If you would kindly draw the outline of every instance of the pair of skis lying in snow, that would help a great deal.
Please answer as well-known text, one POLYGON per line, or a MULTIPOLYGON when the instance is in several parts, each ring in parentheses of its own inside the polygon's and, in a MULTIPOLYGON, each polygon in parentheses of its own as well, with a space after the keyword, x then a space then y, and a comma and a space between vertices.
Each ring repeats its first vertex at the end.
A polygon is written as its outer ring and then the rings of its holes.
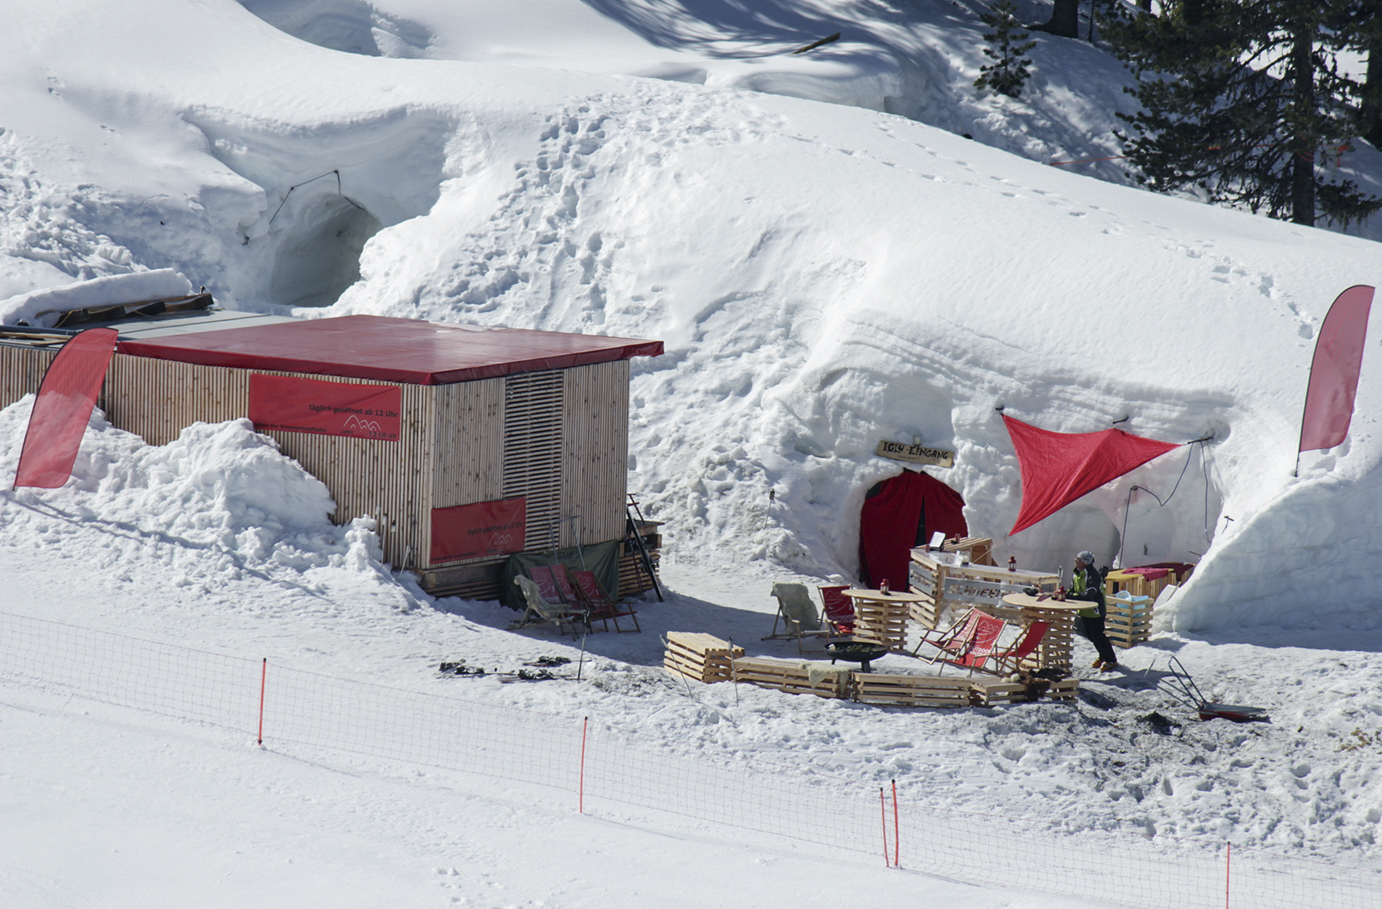
POLYGON ((553 674, 550 669, 568 664, 572 661, 566 657, 541 656, 535 660, 523 663, 524 668, 514 671, 486 670, 480 666, 468 666, 464 659, 440 663, 439 674, 445 676, 477 677, 495 676, 502 682, 551 680, 556 679, 571 679, 573 676, 553 674))

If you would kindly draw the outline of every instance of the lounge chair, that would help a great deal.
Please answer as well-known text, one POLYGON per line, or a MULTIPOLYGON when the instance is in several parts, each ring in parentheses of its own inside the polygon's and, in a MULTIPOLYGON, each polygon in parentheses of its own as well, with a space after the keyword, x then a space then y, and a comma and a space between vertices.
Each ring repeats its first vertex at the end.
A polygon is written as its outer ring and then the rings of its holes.
POLYGON ((1004 620, 989 615, 979 610, 974 610, 978 615, 972 637, 963 645, 958 644, 953 650, 949 648, 941 648, 940 656, 932 661, 969 670, 971 674, 975 671, 981 671, 994 654, 1000 637, 1007 624, 1004 620))
POLYGON ((573 637, 577 636, 577 626, 584 626, 586 630, 590 630, 588 615, 586 611, 566 604, 545 600, 538 585, 531 578, 520 576, 513 578, 522 593, 526 604, 526 609, 518 621, 510 625, 510 630, 537 624, 556 625, 560 632, 569 626, 573 637))
POLYGON ((601 586, 593 571, 582 570, 574 572, 575 583, 577 592, 589 610, 587 614, 590 620, 603 620, 608 629, 608 621, 613 620, 616 632, 623 633, 618 621, 620 617, 632 618, 636 631, 642 632, 635 611, 631 605, 618 603, 611 599, 601 586))
POLYGON ((1021 662, 1039 647, 1049 629, 1049 623, 1035 619, 1007 649, 992 654, 984 665, 973 667, 978 671, 990 673, 1005 677, 1019 673, 1021 662))
POLYGON ((929 663, 947 653, 957 653, 965 651, 971 644, 980 619, 981 611, 977 609, 970 609, 958 620, 946 629, 938 631, 922 631, 920 640, 912 652, 913 657, 918 657, 921 646, 928 645, 936 648, 941 652, 927 659, 929 663))
POLYGON ((533 566, 526 569, 526 572, 536 585, 543 599, 548 602, 574 604, 575 600, 574 596, 567 598, 559 589, 553 571, 556 566, 533 566))
POLYGON ((852 635, 855 629, 856 618, 853 602, 842 593, 849 587, 845 585, 819 586, 825 614, 825 620, 834 634, 843 636, 852 635))
POLYGON ((778 609, 774 620, 773 631, 762 640, 790 638, 797 641, 799 652, 803 652, 802 641, 804 637, 828 636, 831 632, 822 625, 814 603, 811 599, 807 587, 799 583, 780 583, 773 584, 771 595, 778 600, 778 609), (778 627, 780 621, 784 630, 779 633, 778 627))

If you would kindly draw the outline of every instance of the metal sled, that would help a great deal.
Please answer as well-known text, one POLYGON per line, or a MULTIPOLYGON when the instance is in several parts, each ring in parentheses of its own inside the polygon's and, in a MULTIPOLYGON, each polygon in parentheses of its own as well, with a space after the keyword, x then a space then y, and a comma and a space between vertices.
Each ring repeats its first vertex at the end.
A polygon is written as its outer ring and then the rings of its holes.
POLYGON ((1265 709, 1251 706, 1222 704, 1206 701, 1192 677, 1176 657, 1169 657, 1168 661, 1170 674, 1161 681, 1158 688, 1189 708, 1197 712, 1201 721, 1219 718, 1237 722, 1270 721, 1265 709))

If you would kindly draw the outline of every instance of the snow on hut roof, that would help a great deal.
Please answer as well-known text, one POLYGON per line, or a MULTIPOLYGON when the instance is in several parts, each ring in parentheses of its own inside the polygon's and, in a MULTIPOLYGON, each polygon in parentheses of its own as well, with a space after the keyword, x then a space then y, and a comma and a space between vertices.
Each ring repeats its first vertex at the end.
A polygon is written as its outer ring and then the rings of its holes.
POLYGON ((117 349, 123 354, 198 364, 373 379, 420 385, 446 384, 534 371, 567 368, 641 356, 658 356, 664 351, 660 341, 511 328, 489 328, 366 315, 356 315, 321 319, 299 320, 133 339, 123 335, 117 349))

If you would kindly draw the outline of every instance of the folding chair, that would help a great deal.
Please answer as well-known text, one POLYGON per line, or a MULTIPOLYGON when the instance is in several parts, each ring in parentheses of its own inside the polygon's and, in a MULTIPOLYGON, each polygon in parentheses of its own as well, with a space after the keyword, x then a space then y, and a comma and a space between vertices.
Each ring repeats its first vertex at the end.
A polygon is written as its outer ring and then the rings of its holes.
MULTIPOLYGON (((922 631, 920 640, 912 652, 913 657, 918 657, 922 645, 931 645, 942 652, 958 653, 966 651, 973 641, 982 613, 979 609, 970 609, 963 617, 944 630, 937 633, 922 631)), ((929 661, 934 662, 941 654, 932 657, 929 661)))
POLYGON ((1019 636, 1007 650, 992 653, 986 665, 973 667, 978 671, 992 673, 1004 677, 1013 675, 1019 672, 1021 663, 1025 659, 1039 647, 1049 629, 1049 623, 1035 619, 1019 636))
POLYGON ((979 610, 974 610, 978 615, 973 636, 966 646, 953 650, 942 648, 939 656, 931 661, 955 666, 973 672, 982 669, 993 655, 1000 637, 1007 624, 1004 620, 989 615, 979 610))
POLYGON ((510 625, 510 629, 521 628, 531 624, 547 624, 556 625, 559 631, 563 631, 565 626, 570 626, 573 637, 577 636, 577 625, 583 625, 590 631, 589 619, 586 612, 562 603, 554 603, 543 598, 540 588, 532 579, 520 575, 513 578, 522 593, 526 604, 526 609, 518 621, 510 625))
POLYGON ((802 639, 809 636, 827 636, 831 632, 822 626, 815 606, 805 585, 798 583, 775 583, 770 594, 778 600, 778 609, 771 634, 761 640, 791 638, 797 640, 799 652, 803 652, 802 639), (783 633, 777 631, 779 620, 783 623, 783 633))
POLYGON ((576 604, 580 602, 580 598, 574 586, 566 565, 557 561, 550 568, 560 599, 564 602, 571 604, 576 604))
POLYGON ((574 596, 569 599, 565 597, 559 589, 553 573, 554 566, 533 566, 526 569, 526 573, 536 584, 543 599, 551 603, 575 603, 574 596))
POLYGON ((623 633, 618 622, 618 617, 629 617, 633 619, 636 631, 641 632, 636 613, 631 605, 617 603, 610 598, 600 585, 593 571, 583 570, 574 572, 577 591, 589 608, 588 615, 590 619, 599 619, 605 622, 607 629, 609 620, 613 619, 616 632, 623 633))
POLYGON ((853 635, 855 628, 856 615, 852 601, 842 593, 849 588, 845 585, 818 586, 824 608, 826 622, 835 635, 853 635))

